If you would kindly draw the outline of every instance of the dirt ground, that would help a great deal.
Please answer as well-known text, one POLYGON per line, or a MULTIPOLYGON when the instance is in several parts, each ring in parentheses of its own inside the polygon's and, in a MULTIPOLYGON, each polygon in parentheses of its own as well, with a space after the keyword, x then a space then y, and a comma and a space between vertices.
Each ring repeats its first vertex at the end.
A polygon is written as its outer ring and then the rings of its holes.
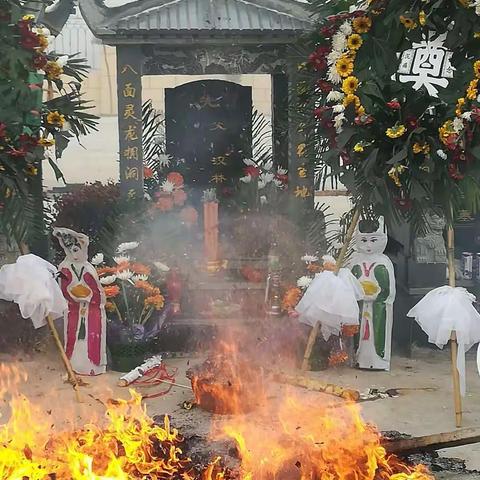
MULTIPOLYGON (((336 368, 321 372, 311 372, 312 376, 363 392, 373 387, 380 390, 397 389, 398 397, 384 398, 361 403, 365 420, 376 424, 381 431, 393 430, 414 435, 437 433, 455 429, 452 401, 449 353, 424 349, 415 351, 414 358, 393 358, 392 372, 368 372, 345 368, 336 368)), ((0 354, 0 364, 18 364, 28 375, 28 380, 21 385, 21 391, 51 418, 52 430, 77 427, 94 418, 99 419, 103 413, 101 401, 111 398, 128 398, 128 389, 116 386, 120 374, 113 372, 94 378, 88 378, 89 386, 81 388, 83 404, 76 403, 72 388, 64 382, 64 371, 51 344, 44 352, 12 355, 0 354)), ((169 414, 174 424, 182 433, 207 438, 213 416, 198 409, 186 410, 182 407, 184 401, 192 400, 192 392, 184 388, 173 388, 167 395, 145 401, 150 416, 169 414)), ((480 378, 476 370, 474 355, 470 354, 467 359, 468 376, 467 380, 468 392, 464 402, 464 427, 480 427, 480 378)), ((445 450, 442 455, 464 459, 468 469, 480 469, 480 444, 445 450)), ((200 361, 199 358, 166 359, 167 368, 177 368, 176 382, 188 386, 189 382, 185 375, 186 368, 200 361)), ((294 388, 301 395, 312 400, 325 401, 325 395, 294 388)), ((0 414, 6 419, 9 413, 5 399, 0 401, 0 414)), ((274 396, 281 398, 285 393, 285 386, 275 386, 274 396)), ((437 478, 451 478, 442 474, 437 478)))

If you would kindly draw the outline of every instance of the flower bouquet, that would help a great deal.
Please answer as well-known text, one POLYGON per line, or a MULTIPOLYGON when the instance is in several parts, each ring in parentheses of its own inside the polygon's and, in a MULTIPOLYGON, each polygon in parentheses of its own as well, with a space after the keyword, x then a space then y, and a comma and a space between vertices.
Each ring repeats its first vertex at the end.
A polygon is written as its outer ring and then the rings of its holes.
POLYGON ((168 313, 165 303, 165 299, 160 288, 162 281, 160 270, 135 260, 130 253, 139 246, 138 241, 119 244, 111 263, 106 262, 103 254, 96 254, 92 261, 96 268, 107 299, 106 306, 108 322, 108 332, 107 341, 112 358, 113 368, 120 371, 129 371, 142 362, 148 349, 149 343, 157 337, 168 313))

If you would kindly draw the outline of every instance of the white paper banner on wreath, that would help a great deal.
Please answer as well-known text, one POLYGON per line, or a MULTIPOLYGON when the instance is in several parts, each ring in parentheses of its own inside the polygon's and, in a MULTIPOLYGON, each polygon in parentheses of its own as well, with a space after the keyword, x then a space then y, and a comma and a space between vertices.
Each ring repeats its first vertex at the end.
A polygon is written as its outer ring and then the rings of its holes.
MULTIPOLYGON (((474 307, 475 296, 463 288, 457 287, 443 286, 433 290, 426 295, 407 313, 407 317, 413 317, 428 336, 428 341, 442 349, 450 341, 451 333, 456 332, 458 347, 456 363, 460 379, 460 393, 465 396, 466 390, 465 355, 472 346, 480 341, 480 315, 474 307)), ((480 372, 480 350, 477 357, 478 368, 480 372)))
POLYGON ((422 87, 426 88, 429 95, 434 98, 438 98, 438 89, 435 87, 447 88, 450 78, 453 78, 455 69, 451 63, 453 52, 446 48, 444 45, 447 35, 446 33, 435 36, 435 32, 428 32, 427 36, 424 35, 422 41, 412 43, 412 48, 405 51, 397 56, 401 57, 397 73, 392 76, 392 80, 397 80, 402 83, 408 83, 413 82, 412 88, 418 90, 422 87))

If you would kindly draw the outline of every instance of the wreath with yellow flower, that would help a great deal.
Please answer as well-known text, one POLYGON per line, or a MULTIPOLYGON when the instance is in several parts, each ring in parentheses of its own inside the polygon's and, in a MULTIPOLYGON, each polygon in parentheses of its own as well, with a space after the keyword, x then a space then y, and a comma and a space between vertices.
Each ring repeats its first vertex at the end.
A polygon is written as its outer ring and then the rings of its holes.
POLYGON ((476 210, 480 202, 480 99, 479 95, 480 63, 480 2, 476 0, 405 1, 387 0, 369 0, 360 8, 356 2, 314 0, 313 5, 320 20, 309 40, 311 51, 306 62, 300 68, 301 82, 299 107, 304 117, 310 152, 322 175, 339 177, 358 203, 373 206, 374 211, 390 221, 403 217, 413 222, 416 228, 422 228, 425 209, 441 206, 449 214, 451 205, 476 210))

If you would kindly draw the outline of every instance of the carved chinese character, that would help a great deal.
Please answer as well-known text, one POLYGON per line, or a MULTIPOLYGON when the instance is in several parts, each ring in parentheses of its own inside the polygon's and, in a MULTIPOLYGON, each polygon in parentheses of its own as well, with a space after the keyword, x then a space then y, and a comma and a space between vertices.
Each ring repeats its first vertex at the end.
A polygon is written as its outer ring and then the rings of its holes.
POLYGON ((126 83, 123 90, 123 96, 126 98, 130 97, 133 98, 136 96, 136 89, 137 88, 133 87, 132 83, 126 83))
POLYGON ((125 140, 128 141, 133 141, 138 139, 137 130, 137 129, 136 125, 129 125, 127 129, 126 131, 125 129, 125 140))
POLYGON ((303 165, 297 168, 297 173, 299 178, 306 178, 307 176, 307 169, 303 165))
POLYGON ((213 157, 211 161, 213 165, 218 166, 222 165, 225 166, 226 166, 226 157, 224 156, 216 156, 218 157, 213 157))
POLYGON ((224 124, 224 122, 217 122, 213 123, 211 128, 209 129, 212 131, 220 130, 224 131, 227 130, 224 124))
POLYGON ((137 119, 137 117, 135 115, 134 104, 127 104, 125 106, 123 118, 125 119, 134 118, 132 119, 137 119))
POLYGON ((139 172, 138 167, 127 167, 125 171, 125 179, 129 180, 127 179, 139 180, 139 172))
POLYGON ((453 77, 455 68, 451 64, 451 58, 453 53, 446 48, 444 44, 447 34, 442 34, 433 39, 434 33, 429 31, 428 38, 424 37, 422 42, 412 44, 412 49, 407 50, 402 53, 398 70, 397 75, 398 80, 403 83, 414 82, 412 87, 418 91, 423 85, 431 97, 438 97, 438 90, 435 86, 446 88, 449 82, 448 79, 453 77))
POLYGON ((124 157, 129 160, 138 160, 138 147, 128 147, 124 150, 123 155, 124 157))
POLYGON ((304 186, 300 187, 301 186, 297 186, 294 192, 296 198, 306 198, 310 196, 311 196, 311 194, 308 188, 309 187, 304 186))
POLYGON ((135 199, 137 195, 137 194, 136 190, 132 188, 128 190, 127 195, 128 199, 135 199))
POLYGON ((203 95, 199 100, 198 104, 196 104, 196 105, 198 109, 202 109, 208 106, 208 107, 215 108, 219 108, 220 106, 218 99, 213 99, 208 95, 203 95))
POLYGON ((121 71, 122 74, 124 74, 128 72, 129 71, 137 75, 138 75, 138 72, 133 69, 134 68, 127 64, 125 65, 124 65, 121 71))
POLYGON ((222 174, 216 174, 214 175, 213 175, 210 181, 210 182, 217 183, 222 183, 226 181, 226 177, 222 174))

